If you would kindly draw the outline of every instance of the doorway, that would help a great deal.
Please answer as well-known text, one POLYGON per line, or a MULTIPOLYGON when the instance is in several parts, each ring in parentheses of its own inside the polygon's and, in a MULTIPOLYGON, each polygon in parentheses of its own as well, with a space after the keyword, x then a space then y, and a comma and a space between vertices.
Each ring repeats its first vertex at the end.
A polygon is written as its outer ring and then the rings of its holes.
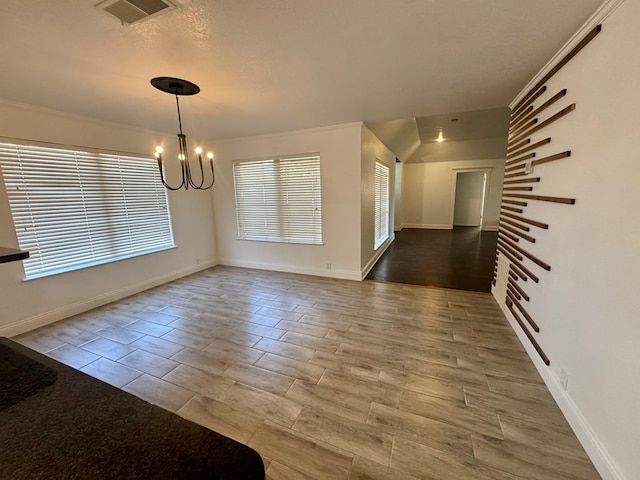
POLYGON ((453 226, 476 227, 483 227, 485 199, 487 185, 487 172, 479 171, 470 171, 468 172, 457 172, 456 174, 453 222, 453 226))

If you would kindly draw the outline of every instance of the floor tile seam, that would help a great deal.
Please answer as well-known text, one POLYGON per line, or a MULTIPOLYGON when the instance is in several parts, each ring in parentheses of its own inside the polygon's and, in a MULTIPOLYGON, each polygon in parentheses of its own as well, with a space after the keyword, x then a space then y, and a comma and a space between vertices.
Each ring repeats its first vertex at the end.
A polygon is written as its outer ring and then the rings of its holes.
POLYGON ((313 436, 297 430, 294 430, 290 427, 286 427, 278 423, 268 419, 264 419, 264 424, 273 428, 278 428, 287 430, 293 435, 301 437, 305 440, 315 444, 321 447, 347 457, 351 458, 352 463, 355 456, 353 453, 343 449, 343 448, 335 446, 325 441, 318 438, 313 437, 313 436))

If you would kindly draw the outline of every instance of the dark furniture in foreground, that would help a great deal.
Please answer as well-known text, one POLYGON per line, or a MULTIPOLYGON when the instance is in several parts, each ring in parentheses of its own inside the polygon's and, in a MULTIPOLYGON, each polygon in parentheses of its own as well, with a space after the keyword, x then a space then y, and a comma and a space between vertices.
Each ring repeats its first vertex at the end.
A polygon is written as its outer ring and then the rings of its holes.
POLYGON ((16 480, 46 479, 51 480, 90 479, 94 480, 115 479, 121 480, 232 479, 265 479, 262 458, 253 449, 182 418, 5 338, 0 339, 0 465, 0 478, 16 480))
POLYGON ((0 263, 4 263, 21 260, 25 259, 29 257, 29 252, 5 247, 0 247, 0 263))

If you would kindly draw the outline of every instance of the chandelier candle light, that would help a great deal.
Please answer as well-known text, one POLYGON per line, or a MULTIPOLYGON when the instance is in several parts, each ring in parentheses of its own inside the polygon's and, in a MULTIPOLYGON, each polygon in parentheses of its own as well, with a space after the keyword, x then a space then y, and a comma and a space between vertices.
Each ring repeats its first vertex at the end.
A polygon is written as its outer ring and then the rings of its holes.
POLYGON ((167 189, 175 191, 183 188, 188 189, 189 187, 199 190, 205 190, 211 188, 215 182, 213 163, 214 156, 212 152, 207 152, 207 157, 211 172, 211 180, 205 185, 206 169, 203 163, 202 155, 203 151, 201 147, 197 147, 195 151, 200 169, 200 182, 196 183, 193 179, 189 160, 186 136, 182 130, 181 118, 179 100, 179 96, 194 95, 200 92, 200 88, 195 84, 186 80, 170 77, 156 77, 151 80, 151 84, 156 88, 164 92, 175 95, 178 115, 178 120, 180 133, 178 134, 179 152, 178 158, 180 162, 182 176, 182 180, 179 186, 175 187, 171 186, 165 181, 163 167, 163 161, 162 154, 164 149, 160 146, 156 147, 155 154, 157 160, 161 178, 163 184, 167 189))

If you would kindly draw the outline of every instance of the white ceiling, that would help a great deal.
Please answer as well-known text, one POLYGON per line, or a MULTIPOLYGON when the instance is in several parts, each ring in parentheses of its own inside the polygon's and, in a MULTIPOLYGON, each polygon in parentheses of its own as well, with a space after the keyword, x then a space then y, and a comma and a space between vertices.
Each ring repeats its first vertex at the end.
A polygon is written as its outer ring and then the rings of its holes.
POLYGON ((174 99, 150 86, 149 81, 154 76, 177 76, 200 84, 201 94, 181 100, 186 132, 217 139, 360 121, 375 122, 506 106, 531 78, 597 8, 603 0, 180 0, 178 9, 139 24, 124 26, 93 7, 98 0, 1 0, 0 5, 0 71, 1 99, 172 133, 176 130, 174 99))

